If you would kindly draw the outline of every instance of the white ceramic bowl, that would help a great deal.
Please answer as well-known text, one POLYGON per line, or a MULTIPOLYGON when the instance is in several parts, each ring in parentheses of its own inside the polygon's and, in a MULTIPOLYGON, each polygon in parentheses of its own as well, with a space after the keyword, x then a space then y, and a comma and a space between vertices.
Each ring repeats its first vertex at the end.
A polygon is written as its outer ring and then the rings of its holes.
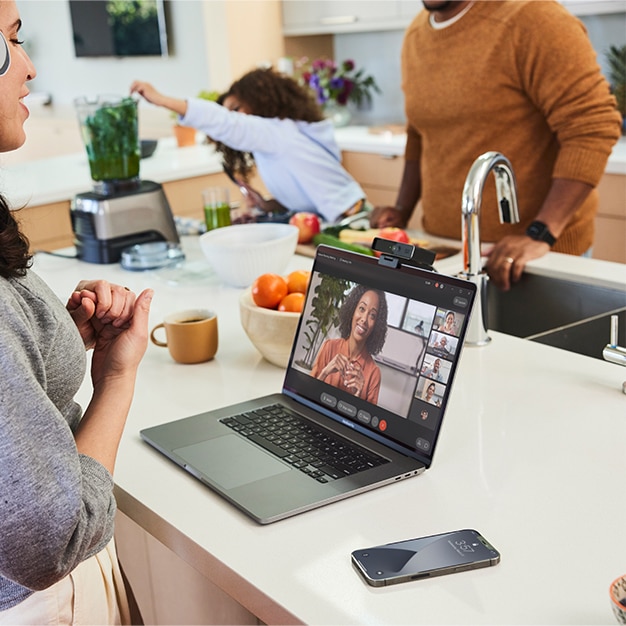
POLYGON ((240 295, 240 316, 242 325, 248 337, 263 357, 271 363, 280 367, 287 367, 299 319, 301 314, 292 312, 283 312, 257 306, 252 299, 251 287, 240 295))
POLYGON ((253 223, 234 225, 213 230, 200 236, 200 244, 203 252, 222 281, 230 286, 239 287, 248 287, 262 273, 283 273, 295 251, 298 237, 298 228, 292 225, 276 223, 253 223))

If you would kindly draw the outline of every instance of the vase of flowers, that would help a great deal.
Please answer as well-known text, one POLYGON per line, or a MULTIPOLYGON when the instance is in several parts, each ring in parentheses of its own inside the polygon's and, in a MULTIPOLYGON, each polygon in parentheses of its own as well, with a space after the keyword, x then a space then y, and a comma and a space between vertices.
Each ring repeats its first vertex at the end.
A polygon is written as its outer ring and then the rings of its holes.
POLYGON ((358 106, 371 103, 372 97, 372 92, 381 92, 372 75, 366 75, 363 68, 356 70, 356 66, 353 60, 348 59, 339 64, 333 60, 320 58, 312 61, 305 57, 296 62, 295 72, 298 82, 312 90, 318 103, 323 107, 326 116, 337 126, 346 126, 350 120, 350 113, 346 105, 351 102, 358 106))

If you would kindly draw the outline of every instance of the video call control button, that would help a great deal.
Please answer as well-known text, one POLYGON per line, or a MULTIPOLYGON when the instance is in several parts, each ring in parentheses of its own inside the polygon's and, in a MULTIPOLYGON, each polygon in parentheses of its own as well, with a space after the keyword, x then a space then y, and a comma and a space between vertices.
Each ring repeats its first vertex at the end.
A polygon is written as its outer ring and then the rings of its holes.
POLYGON ((454 305, 461 307, 467 307, 468 303, 468 299, 459 296, 455 296, 453 300, 454 305))
POLYGON ((341 412, 350 417, 355 417, 357 413, 357 410, 355 406, 347 403, 343 401, 339 401, 337 405, 337 409, 341 412))
POLYGON ((422 450, 427 451, 430 449, 430 442, 420 437, 416 441, 416 446, 422 450))
POLYGON ((357 414, 357 419, 362 422, 366 424, 369 424, 371 420, 371 414, 368 412, 363 410, 359 410, 357 414))
POLYGON ((334 408, 337 404, 337 398, 327 393, 322 393, 320 398, 322 403, 323 404, 332 408, 334 408))

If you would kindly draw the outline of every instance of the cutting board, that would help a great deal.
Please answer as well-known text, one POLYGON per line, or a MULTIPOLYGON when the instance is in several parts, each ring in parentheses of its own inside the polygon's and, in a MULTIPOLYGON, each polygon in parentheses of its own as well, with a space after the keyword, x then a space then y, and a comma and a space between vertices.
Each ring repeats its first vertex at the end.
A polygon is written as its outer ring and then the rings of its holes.
MULTIPOLYGON (((347 243, 352 243, 370 246, 374 238, 379 236, 381 229, 354 230, 350 229, 345 229, 339 232, 339 239, 347 243)), ((408 232, 410 242, 415 245, 426 248, 428 247, 429 241, 423 238, 413 237, 408 232)))
MULTIPOLYGON (((432 251, 436 253, 436 261, 453 255, 459 252, 461 248, 430 241, 421 237, 413 237, 408 232, 411 243, 432 251)), ((342 241, 370 246, 374 237, 379 235, 380 229, 372 229, 361 231, 346 229, 340 232, 340 237, 342 241)), ((298 244, 296 248, 296 253, 308 257, 315 257, 316 245, 312 244, 298 244)))

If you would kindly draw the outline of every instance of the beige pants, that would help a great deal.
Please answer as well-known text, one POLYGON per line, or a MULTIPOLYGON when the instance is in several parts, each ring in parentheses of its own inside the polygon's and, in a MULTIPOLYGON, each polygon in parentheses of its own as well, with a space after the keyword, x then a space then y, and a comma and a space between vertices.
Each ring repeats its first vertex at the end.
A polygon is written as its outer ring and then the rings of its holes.
POLYGON ((36 592, 18 605, 0 613, 0 625, 24 626, 29 625, 72 625, 81 626, 130 624, 128 602, 118 562, 113 540, 99 553, 77 566, 72 573, 48 589, 36 592))

